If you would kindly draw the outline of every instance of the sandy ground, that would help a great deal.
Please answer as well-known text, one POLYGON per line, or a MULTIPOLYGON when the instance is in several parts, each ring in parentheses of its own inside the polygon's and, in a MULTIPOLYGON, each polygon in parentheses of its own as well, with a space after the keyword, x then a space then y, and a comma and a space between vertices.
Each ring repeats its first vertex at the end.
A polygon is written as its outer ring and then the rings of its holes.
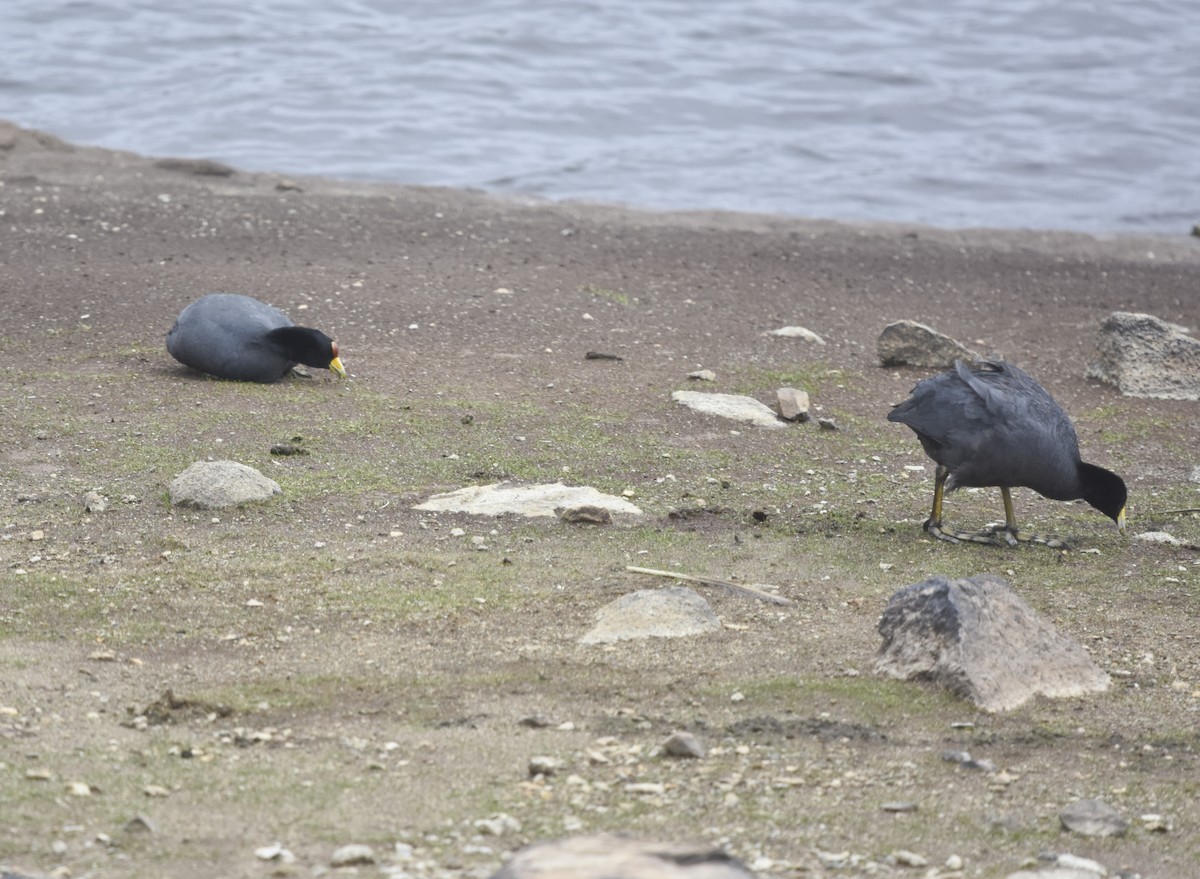
MULTIPOLYGON (((1200 517, 1167 511, 1196 507, 1200 405, 1129 399, 1084 378, 1099 321, 1113 310, 1141 311, 1200 328, 1200 241, 844 224, 729 214, 659 214, 590 205, 523 204, 471 192, 293 179, 83 148, 0 123, 0 335, 7 376, 0 389, 0 864, 37 876, 321 876, 340 844, 371 844, 376 860, 358 875, 486 876, 525 842, 603 829, 721 844, 766 876, 951 875, 1006 876, 1043 852, 1069 852, 1142 877, 1194 877, 1199 863, 1200 555, 1122 538, 1095 512, 1018 493, 1021 520, 1076 538, 1082 551, 945 546, 922 535, 933 475, 914 438, 883 417, 924 372, 879 368, 874 343, 886 322, 909 317, 1025 366, 1074 416, 1086 459, 1119 471, 1130 485, 1130 533, 1160 529, 1200 544, 1200 517), (987 716, 950 697, 874 676, 875 624, 889 594, 932 573, 963 576, 985 571, 1001 574, 1114 676, 1109 694, 987 716), (351 380, 293 379, 269 387, 213 382, 169 359, 162 339, 181 307, 217 290, 254 294, 338 339, 351 380), (711 637, 600 648, 577 644, 597 608, 626 592, 661 585, 624 571, 630 563, 770 584, 797 603, 786 609, 706 591, 725 628, 711 637), (633 497, 646 515, 608 528, 419 513, 411 507, 432 492, 504 479, 587 484, 633 497), (742 429, 669 402, 700 367, 717 373, 711 389, 771 399, 780 385, 804 386, 840 431, 742 429), (281 483, 281 501, 217 514, 172 510, 165 487, 191 460, 239 459, 281 483), (1078 797, 1102 797, 1133 822, 1122 838, 1090 839, 1063 832, 1057 813, 1078 797), (703 761, 666 760, 655 749, 676 728, 696 731, 710 748, 703 761), (955 748, 995 763, 995 773, 971 773, 940 758, 955 748), (827 344, 769 338, 763 332, 791 323, 815 330, 827 344), (532 756, 562 761, 555 777, 530 779, 532 756), (279 842, 295 862, 263 861, 254 851, 279 842), (82 497, 93 489, 109 499, 106 513, 87 513, 82 497), (269 447, 295 441, 310 454, 281 459, 269 447), (896 850, 918 852, 930 867, 904 867, 896 850)), ((960 525, 996 520, 999 497, 983 492, 953 497, 947 513, 960 525)))

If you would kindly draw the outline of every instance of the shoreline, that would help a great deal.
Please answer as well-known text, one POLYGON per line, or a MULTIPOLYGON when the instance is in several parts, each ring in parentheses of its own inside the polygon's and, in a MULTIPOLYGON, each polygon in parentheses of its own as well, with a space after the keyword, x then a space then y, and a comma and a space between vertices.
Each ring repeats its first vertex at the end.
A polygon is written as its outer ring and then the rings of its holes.
POLYGON ((49 133, 23 128, 0 118, 0 176, 37 176, 54 185, 86 185, 101 177, 112 184, 153 179, 206 186, 215 193, 268 195, 280 188, 298 187, 314 196, 410 198, 416 201, 451 198, 468 207, 473 205, 495 209, 542 210, 604 222, 652 227, 671 226, 688 229, 797 234, 811 237, 843 235, 885 239, 920 237, 949 245, 1058 254, 1075 257, 1104 256, 1135 260, 1200 261, 1200 236, 1186 234, 1092 233, 1066 230, 994 227, 956 228, 884 221, 856 221, 712 210, 662 210, 620 204, 570 200, 561 201, 472 189, 344 180, 322 176, 243 171, 213 160, 157 156, 70 143, 49 133))

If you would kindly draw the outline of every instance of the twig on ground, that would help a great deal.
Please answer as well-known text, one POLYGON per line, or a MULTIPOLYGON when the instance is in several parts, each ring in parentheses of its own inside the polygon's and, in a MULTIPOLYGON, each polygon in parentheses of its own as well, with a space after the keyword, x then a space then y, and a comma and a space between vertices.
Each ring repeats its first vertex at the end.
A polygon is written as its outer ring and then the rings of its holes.
POLYGON ((670 578, 707 585, 717 586, 734 593, 768 602, 773 604, 786 606, 795 604, 791 599, 769 593, 753 587, 718 578, 692 575, 685 573, 631 566, 626 566, 626 571, 630 572, 670 578))

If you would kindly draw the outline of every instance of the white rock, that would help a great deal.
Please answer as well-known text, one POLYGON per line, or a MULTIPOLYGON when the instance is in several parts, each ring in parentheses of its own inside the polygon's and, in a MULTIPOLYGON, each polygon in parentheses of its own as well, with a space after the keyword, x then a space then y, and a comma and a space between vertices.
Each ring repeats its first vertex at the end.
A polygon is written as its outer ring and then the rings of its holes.
POLYGON ((330 863, 332 867, 341 867, 357 865, 367 865, 376 863, 373 849, 369 845, 355 844, 349 844, 336 849, 331 856, 330 863))
POLYGON ((583 644, 600 644, 653 637, 685 637, 719 631, 721 627, 720 621, 705 599, 693 590, 679 586, 652 590, 642 590, 622 597, 599 610, 595 626, 578 640, 583 644))
POLYGON ((1149 543, 1156 543, 1177 546, 1181 545, 1182 541, 1167 532, 1161 531, 1148 531, 1135 535, 1134 539, 1149 543))
POLYGON ((295 858, 294 854, 280 844, 276 843, 268 846, 261 847, 255 850, 255 855, 258 859, 266 861, 278 861, 285 864, 290 864, 294 862, 295 858))
POLYGON ((773 410, 759 401, 747 396, 727 394, 690 391, 674 391, 671 399, 696 411, 719 416, 736 421, 770 429, 780 429, 786 427, 773 410))
POLYGON ((821 345, 827 344, 822 337, 813 331, 801 326, 785 326, 774 330, 768 331, 765 335, 787 338, 795 338, 821 345))
POLYGON ((562 483, 530 485, 515 485, 506 482, 489 485, 465 487, 456 491, 432 496, 413 508, 418 510, 458 512, 494 516, 510 513, 531 517, 547 516, 554 517, 556 508, 587 506, 600 507, 614 513, 641 515, 642 511, 626 499, 605 494, 592 487, 582 486, 567 486, 562 483))

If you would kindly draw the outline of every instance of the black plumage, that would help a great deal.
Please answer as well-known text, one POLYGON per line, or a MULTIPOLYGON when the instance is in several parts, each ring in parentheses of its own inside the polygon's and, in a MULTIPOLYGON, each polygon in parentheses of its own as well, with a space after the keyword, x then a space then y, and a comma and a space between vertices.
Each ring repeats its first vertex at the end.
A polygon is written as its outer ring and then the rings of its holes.
POLYGON ((210 375, 226 379, 267 383, 277 381, 297 364, 332 370, 342 377, 347 376, 339 357, 338 344, 320 330, 297 326, 279 310, 253 298, 237 294, 215 293, 203 297, 184 308, 167 335, 166 346, 170 354, 181 363, 210 375))
POLYGON ((1064 541, 1018 533, 1009 489, 1023 486, 1054 500, 1082 499, 1124 528, 1127 493, 1124 481, 1113 472, 1081 461, 1076 432, 1065 412, 1035 380, 1013 364, 1000 361, 980 361, 970 367, 957 360, 952 370, 919 382, 908 399, 891 409, 888 420, 905 424, 915 432, 927 454, 937 463, 932 513, 924 528, 940 539, 998 543, 998 533, 1010 544, 1025 540, 1063 547, 1064 541), (963 533, 942 526, 943 493, 962 486, 1000 487, 1005 505, 1005 525, 991 532, 963 533))

